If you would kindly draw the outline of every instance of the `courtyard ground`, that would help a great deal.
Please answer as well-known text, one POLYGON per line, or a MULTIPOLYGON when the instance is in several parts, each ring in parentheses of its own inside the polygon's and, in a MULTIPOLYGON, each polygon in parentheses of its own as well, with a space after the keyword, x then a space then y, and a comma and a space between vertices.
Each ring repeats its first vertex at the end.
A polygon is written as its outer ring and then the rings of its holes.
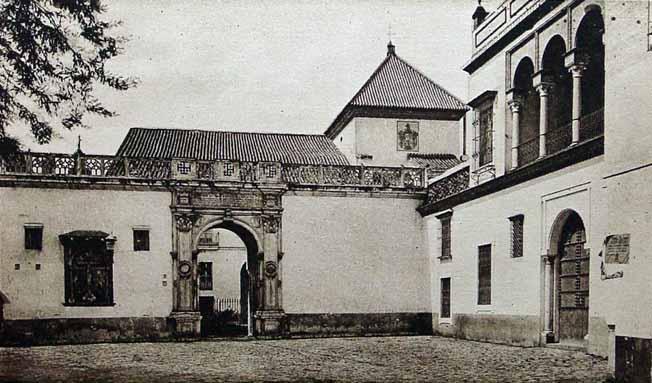
POLYGON ((506 382, 605 382, 608 373, 606 360, 571 351, 546 348, 523 348, 429 336, 414 337, 336 338, 321 339, 204 341, 176 343, 145 343, 54 346, 23 348, 0 348, 0 381, 23 382, 139 382, 294 381, 365 381, 506 382))

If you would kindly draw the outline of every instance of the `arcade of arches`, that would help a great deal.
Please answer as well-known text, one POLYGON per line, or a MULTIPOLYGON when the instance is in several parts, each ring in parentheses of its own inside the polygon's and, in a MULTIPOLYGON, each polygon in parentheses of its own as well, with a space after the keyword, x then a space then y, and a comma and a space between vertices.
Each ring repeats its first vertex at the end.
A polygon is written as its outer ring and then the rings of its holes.
POLYGON ((545 42, 540 62, 526 56, 521 59, 515 69, 508 102, 512 115, 512 135, 511 168, 517 168, 535 160, 560 151, 567 147, 600 135, 604 129, 604 46, 602 39, 604 32, 604 22, 600 9, 591 8, 587 12, 578 27, 574 44, 570 45, 559 35, 555 35, 545 42))

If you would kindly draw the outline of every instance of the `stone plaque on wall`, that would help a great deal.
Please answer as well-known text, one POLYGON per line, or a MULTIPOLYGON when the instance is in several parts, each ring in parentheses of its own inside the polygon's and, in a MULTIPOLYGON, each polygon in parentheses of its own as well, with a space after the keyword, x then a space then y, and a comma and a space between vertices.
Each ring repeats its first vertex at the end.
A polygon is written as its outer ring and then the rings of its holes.
POLYGON ((630 234, 614 234, 606 237, 605 242, 605 262, 608 264, 625 264, 629 263, 630 234))
POLYGON ((193 206, 215 208, 241 208, 246 209, 255 208, 259 209, 264 207, 264 199, 262 193, 255 191, 252 192, 239 191, 235 192, 215 192, 211 193, 203 192, 198 192, 193 195, 193 206))

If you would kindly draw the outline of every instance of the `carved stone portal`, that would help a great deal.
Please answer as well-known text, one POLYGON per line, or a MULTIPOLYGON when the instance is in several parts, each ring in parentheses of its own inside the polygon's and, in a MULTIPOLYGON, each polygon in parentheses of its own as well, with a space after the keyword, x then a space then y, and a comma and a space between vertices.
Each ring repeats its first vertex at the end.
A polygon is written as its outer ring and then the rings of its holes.
POLYGON ((255 189, 235 188, 231 187, 222 189, 218 188, 174 191, 172 212, 175 222, 173 249, 174 298, 171 319, 174 319, 176 333, 186 336, 191 335, 198 336, 201 331, 201 316, 199 312, 198 275, 198 255, 201 250, 198 246, 199 238, 204 231, 214 228, 222 228, 236 233, 243 241, 247 248, 247 268, 249 273, 250 327, 249 334, 264 335, 278 334, 284 330, 283 321, 285 315, 280 304, 281 288, 280 242, 281 230, 281 199, 282 189, 255 189))

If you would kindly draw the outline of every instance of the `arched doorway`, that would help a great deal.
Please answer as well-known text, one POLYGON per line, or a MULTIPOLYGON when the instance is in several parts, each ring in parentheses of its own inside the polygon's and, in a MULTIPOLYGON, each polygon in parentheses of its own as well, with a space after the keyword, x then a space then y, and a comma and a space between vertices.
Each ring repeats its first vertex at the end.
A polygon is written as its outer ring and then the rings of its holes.
POLYGON ((196 239, 197 269, 197 306, 202 317, 201 322, 201 335, 233 336, 254 335, 253 315, 257 302, 255 281, 258 270, 259 248, 257 241, 253 234, 239 224, 232 222, 222 221, 202 231, 196 239))
POLYGON ((561 343, 584 344, 588 333, 589 281, 590 264, 589 253, 586 247, 586 232, 584 224, 580 216, 574 211, 568 210, 561 213, 554 224, 551 239, 551 250, 555 251, 553 262, 553 272, 554 278, 553 291, 554 313, 553 328, 554 340, 561 343))

